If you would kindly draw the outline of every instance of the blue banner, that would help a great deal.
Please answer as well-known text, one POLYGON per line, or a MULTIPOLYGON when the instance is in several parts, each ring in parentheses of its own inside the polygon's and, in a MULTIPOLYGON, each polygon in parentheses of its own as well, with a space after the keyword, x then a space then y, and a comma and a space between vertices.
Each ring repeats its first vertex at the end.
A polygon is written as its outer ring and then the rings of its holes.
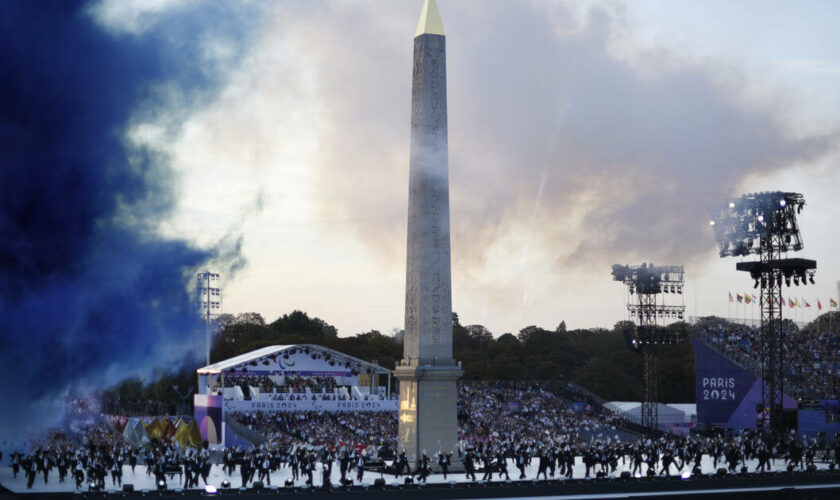
MULTIPOLYGON (((757 407, 762 403, 761 380, 723 355, 697 340, 691 340, 695 353, 697 417, 697 424, 709 424, 720 427, 730 427, 736 429, 756 429, 759 417, 757 407)), ((788 409, 797 407, 796 401, 787 395, 783 395, 783 407, 788 409)), ((766 424, 766 413, 763 417, 766 424)))
MULTIPOLYGON (((695 353, 697 417, 697 423, 726 427, 756 381, 756 376, 731 361, 723 355, 696 340, 691 340, 695 353)), ((737 420, 743 425, 754 428, 756 424, 756 408, 754 404, 752 408, 740 408, 747 413, 737 420), (752 419, 752 426, 747 422, 752 419)))

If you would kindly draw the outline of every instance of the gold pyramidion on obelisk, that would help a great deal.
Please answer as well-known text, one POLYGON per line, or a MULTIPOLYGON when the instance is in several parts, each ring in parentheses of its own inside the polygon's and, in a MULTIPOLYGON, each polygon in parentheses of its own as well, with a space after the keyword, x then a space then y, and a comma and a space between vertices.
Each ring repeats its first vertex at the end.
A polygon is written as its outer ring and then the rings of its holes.
POLYGON ((430 34, 444 36, 444 32, 443 25, 437 5, 436 0, 427 0, 424 5, 415 35, 415 37, 425 34, 430 34))
POLYGON ((453 453, 457 446, 456 382, 462 372, 453 357, 452 342, 452 326, 448 151, 445 40, 442 21, 435 0, 425 0, 414 41, 407 245, 404 356, 394 372, 400 383, 399 444, 405 451, 410 462, 415 462, 426 452, 431 459, 438 452, 453 453))

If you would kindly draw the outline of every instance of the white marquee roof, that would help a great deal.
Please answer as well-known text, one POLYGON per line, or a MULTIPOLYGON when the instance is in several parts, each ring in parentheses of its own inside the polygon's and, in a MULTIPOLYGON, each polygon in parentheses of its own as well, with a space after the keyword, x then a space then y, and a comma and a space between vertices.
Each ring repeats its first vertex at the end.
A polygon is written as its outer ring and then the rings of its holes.
MULTIPOLYGON (((611 410, 623 414, 640 414, 641 410, 641 402, 613 401, 605 404, 606 407, 611 410)), ((665 404, 661 403, 657 403, 657 412, 661 415, 685 415, 687 410, 693 405, 665 404)))
POLYGON ((312 352, 327 354, 338 360, 349 362, 364 368, 369 368, 380 374, 392 373, 391 371, 381 366, 340 352, 323 346, 308 344, 297 344, 295 345, 281 345, 269 346, 230 358, 198 369, 197 373, 202 375, 211 374, 218 374, 222 372, 253 361, 272 356, 285 351, 308 349, 312 352))

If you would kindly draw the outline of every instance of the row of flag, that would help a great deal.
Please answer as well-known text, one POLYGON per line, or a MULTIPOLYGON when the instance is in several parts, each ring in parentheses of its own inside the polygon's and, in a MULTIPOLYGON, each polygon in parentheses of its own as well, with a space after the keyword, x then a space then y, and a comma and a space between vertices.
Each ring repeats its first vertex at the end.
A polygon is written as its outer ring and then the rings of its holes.
MULTIPOLYGON (((737 297, 737 303, 741 303, 750 304, 754 302, 758 303, 759 299, 756 295, 751 293, 737 294, 733 297, 733 295, 730 291, 729 296, 729 302, 734 303, 737 297)), ((800 300, 796 298, 792 299, 788 298, 786 302, 784 298, 780 298, 777 303, 780 307, 787 305, 791 308, 797 307, 802 308, 809 308, 813 306, 803 298, 801 303, 800 300)), ((829 298, 831 308, 838 308, 838 302, 832 298, 829 298)), ((823 305, 818 298, 816 302, 818 310, 822 311, 823 305)), ((768 305, 772 299, 769 295, 767 298, 768 305)))

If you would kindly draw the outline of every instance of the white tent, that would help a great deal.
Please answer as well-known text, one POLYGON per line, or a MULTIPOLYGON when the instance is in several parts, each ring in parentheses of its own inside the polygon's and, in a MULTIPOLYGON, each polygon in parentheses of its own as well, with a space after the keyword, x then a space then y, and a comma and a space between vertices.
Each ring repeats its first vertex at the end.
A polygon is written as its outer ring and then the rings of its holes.
MULTIPOLYGON (((618 401, 616 402, 610 402, 606 404, 607 408, 617 413, 622 417, 632 422, 641 423, 641 402, 624 402, 618 401)), ((679 409, 669 405, 657 403, 658 421, 660 425, 666 425, 681 424, 686 422, 686 413, 679 409)))
POLYGON ((696 404, 677 404, 673 403, 667 405, 670 407, 676 409, 684 413, 685 417, 684 423, 696 423, 697 419, 697 413, 696 404))

